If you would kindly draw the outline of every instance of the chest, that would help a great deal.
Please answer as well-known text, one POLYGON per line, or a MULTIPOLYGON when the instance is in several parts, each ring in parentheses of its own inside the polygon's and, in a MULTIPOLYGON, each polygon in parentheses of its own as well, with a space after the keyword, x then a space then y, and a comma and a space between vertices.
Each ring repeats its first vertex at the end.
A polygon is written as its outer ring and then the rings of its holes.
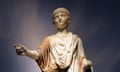
POLYGON ((53 54, 61 55, 72 54, 76 48, 76 44, 72 38, 71 37, 69 38, 63 38, 55 37, 51 39, 50 45, 50 49, 53 54))

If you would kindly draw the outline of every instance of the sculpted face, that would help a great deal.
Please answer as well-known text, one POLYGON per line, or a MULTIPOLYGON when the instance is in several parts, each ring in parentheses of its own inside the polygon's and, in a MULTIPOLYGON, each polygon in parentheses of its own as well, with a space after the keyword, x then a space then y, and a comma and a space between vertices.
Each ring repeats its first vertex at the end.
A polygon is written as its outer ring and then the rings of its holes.
POLYGON ((70 22, 70 17, 64 12, 59 12, 55 14, 53 18, 54 23, 57 27, 59 29, 63 29, 67 28, 70 22))
POLYGON ((70 12, 65 8, 58 8, 54 10, 52 16, 53 24, 55 24, 58 30, 68 29, 67 28, 71 20, 70 12))

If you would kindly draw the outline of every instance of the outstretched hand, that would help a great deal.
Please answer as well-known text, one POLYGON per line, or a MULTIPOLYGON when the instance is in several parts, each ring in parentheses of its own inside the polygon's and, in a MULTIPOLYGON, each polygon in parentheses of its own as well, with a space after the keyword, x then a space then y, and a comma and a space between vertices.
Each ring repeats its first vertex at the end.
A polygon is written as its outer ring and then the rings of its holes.
POLYGON ((25 56, 27 52, 27 48, 23 45, 21 44, 16 44, 18 45, 14 45, 14 47, 16 50, 17 55, 25 56))

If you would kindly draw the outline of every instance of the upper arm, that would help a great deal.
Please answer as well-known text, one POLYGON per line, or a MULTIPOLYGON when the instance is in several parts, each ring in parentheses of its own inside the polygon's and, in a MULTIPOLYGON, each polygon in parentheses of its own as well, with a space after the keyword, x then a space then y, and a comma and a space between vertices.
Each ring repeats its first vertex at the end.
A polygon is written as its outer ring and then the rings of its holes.
POLYGON ((83 44, 82 40, 79 38, 78 41, 78 56, 81 57, 85 57, 85 54, 83 44))
POLYGON ((40 45, 39 49, 40 48, 45 49, 49 48, 49 43, 50 45, 49 41, 49 37, 48 37, 44 38, 44 39, 40 45))
POLYGON ((37 50, 39 53, 39 58, 36 60, 38 64, 44 67, 44 64, 45 66, 48 62, 49 60, 49 45, 50 45, 49 41, 49 37, 48 37, 44 38, 44 39, 40 45, 40 46, 37 50))
POLYGON ((49 49, 50 42, 49 44, 49 37, 46 37, 46 39, 45 37, 40 45, 38 49, 37 47, 37 50, 41 56, 42 55, 49 49))

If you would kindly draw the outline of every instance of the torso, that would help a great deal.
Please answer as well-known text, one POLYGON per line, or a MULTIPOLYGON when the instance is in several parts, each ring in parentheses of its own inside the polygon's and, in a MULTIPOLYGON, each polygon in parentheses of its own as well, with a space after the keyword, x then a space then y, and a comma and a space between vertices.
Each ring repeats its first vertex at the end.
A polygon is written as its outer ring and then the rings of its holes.
POLYGON ((50 36, 50 47, 51 57, 54 62, 53 61, 53 65, 55 63, 61 68, 67 68, 70 64, 72 60, 73 53, 76 47, 73 47, 73 37, 72 33, 68 33, 68 35, 64 37, 61 38, 59 35, 54 35, 50 36))

